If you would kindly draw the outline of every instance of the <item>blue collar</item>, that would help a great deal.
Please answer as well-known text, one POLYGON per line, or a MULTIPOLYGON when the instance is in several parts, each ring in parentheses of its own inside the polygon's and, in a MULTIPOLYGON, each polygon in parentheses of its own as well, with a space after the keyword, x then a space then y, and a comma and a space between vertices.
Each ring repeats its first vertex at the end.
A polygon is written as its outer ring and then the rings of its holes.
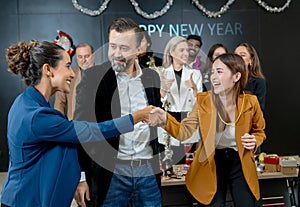
POLYGON ((50 107, 50 103, 46 101, 43 95, 33 86, 30 86, 26 89, 25 94, 26 95, 30 96, 33 100, 39 104, 39 105, 47 107, 50 107))

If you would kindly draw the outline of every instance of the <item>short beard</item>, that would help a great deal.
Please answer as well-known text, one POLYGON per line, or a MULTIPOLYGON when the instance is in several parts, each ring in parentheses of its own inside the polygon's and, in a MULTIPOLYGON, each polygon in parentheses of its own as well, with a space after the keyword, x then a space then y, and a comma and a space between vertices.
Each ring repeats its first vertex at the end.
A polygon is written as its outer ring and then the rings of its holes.
POLYGON ((126 63, 120 64, 118 64, 112 63, 112 69, 116 72, 124 72, 127 68, 127 64, 126 63))
POLYGON ((127 68, 127 60, 124 58, 118 58, 112 57, 111 61, 112 69, 116 72, 124 72, 127 68), (117 59, 118 60, 122 60, 125 62, 121 64, 119 64, 113 63, 115 62, 113 61, 117 59))
POLYGON ((113 57, 111 61, 112 69, 116 72, 125 72, 134 61, 134 59, 130 59, 128 60, 124 58, 117 58, 113 57), (124 61, 124 63, 120 64, 115 64, 114 61, 115 59, 119 59, 120 61, 120 59, 124 61))

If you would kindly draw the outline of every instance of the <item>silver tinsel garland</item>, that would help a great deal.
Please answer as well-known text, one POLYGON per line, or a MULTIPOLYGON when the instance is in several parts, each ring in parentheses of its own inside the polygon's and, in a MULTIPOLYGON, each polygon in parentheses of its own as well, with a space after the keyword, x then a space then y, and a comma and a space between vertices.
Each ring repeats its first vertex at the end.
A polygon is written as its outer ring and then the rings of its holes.
POLYGON ((163 169, 164 171, 168 170, 172 173, 171 174, 173 173, 172 165, 173 167, 173 158, 172 160, 173 155, 173 151, 171 145, 171 136, 169 134, 165 133, 164 132, 163 139, 163 140, 165 144, 164 158, 162 160, 163 165, 163 169))
MULTIPOLYGON (((156 11, 150 14, 147 13, 140 8, 139 5, 136 0, 130 0, 131 3, 137 13, 143 17, 147 19, 153 19, 157 18, 166 14, 173 4, 173 0, 167 0, 166 4, 165 5, 160 11, 156 11)), ((217 18, 221 17, 221 15, 228 11, 230 5, 231 5, 236 1, 234 0, 228 0, 226 4, 222 6, 220 10, 215 12, 207 9, 201 4, 200 4, 199 0, 191 0, 194 5, 202 12, 208 17, 211 18, 217 18)), ((77 0, 72 0, 73 5, 76 9, 85 14, 92 16, 96 16, 102 14, 107 8, 107 6, 111 0, 105 0, 100 7, 96 10, 91 10, 80 5, 77 0)), ((267 11, 273 13, 277 13, 282 12, 287 8, 288 8, 291 2, 291 0, 287 0, 285 4, 281 7, 272 7, 262 0, 255 0, 258 4, 258 5, 262 7, 267 11)))
POLYGON ((268 5, 268 4, 261 0, 255 0, 259 5, 260 6, 262 7, 269 12, 273 13, 277 13, 282 12, 288 7, 289 7, 289 6, 291 2, 291 0, 287 0, 287 1, 283 6, 278 8, 279 7, 272 7, 268 5))
POLYGON ((223 5, 219 11, 215 12, 207 10, 204 6, 200 4, 198 0, 192 0, 192 3, 195 4, 196 7, 206 15, 210 18, 212 17, 216 18, 217 17, 221 17, 221 14, 225 13, 229 8, 230 5, 234 3, 235 0, 228 0, 226 4, 224 6, 223 5))
POLYGON ((167 0, 167 2, 165 6, 159 11, 156 11, 151 14, 149 14, 145 12, 140 8, 138 3, 134 0, 130 0, 131 3, 137 13, 147 19, 154 19, 163 15, 170 9, 173 4, 173 0, 167 0))

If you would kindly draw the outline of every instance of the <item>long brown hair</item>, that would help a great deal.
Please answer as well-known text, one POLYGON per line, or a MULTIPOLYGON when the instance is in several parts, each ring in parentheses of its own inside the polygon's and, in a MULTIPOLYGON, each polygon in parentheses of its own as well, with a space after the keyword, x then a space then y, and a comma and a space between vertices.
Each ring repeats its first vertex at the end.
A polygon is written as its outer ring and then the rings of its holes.
POLYGON ((251 44, 247 43, 239 43, 236 47, 236 48, 240 46, 244 46, 246 48, 250 55, 252 60, 251 64, 248 65, 248 68, 249 76, 253 76, 252 77, 265 79, 265 77, 262 71, 262 70, 259 58, 257 53, 255 49, 251 44))
MULTIPOLYGON (((233 90, 233 98, 236 102, 237 103, 239 95, 242 94, 245 87, 247 83, 248 76, 248 72, 246 69, 244 61, 241 56, 231 53, 226 53, 219 56, 214 60, 212 61, 214 62, 219 59, 220 61, 226 65, 231 72, 232 76, 233 75, 239 72, 241 75, 240 79, 236 82, 232 90, 233 90)), ((229 115, 226 111, 220 99, 219 95, 214 93, 214 88, 212 88, 212 99, 215 106, 217 110, 221 117, 226 117, 223 119, 227 122, 230 122, 229 115)), ((225 124, 221 121, 219 117, 217 119, 217 132, 224 131, 225 127, 225 124)))
POLYGON ((217 44, 212 45, 209 50, 207 56, 206 62, 203 70, 205 74, 206 73, 210 74, 210 73, 213 60, 213 55, 216 49, 221 48, 223 48, 227 54, 228 52, 228 50, 225 45, 224 45, 220 43, 215 43, 217 44))

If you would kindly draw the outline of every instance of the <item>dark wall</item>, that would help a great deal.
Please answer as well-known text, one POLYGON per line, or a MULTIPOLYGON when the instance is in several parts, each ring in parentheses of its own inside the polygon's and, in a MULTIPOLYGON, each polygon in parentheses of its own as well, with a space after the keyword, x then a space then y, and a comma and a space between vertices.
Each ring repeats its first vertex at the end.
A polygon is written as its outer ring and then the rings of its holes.
MULTIPOLYGON (((281 13, 269 13, 252 0, 236 1, 221 18, 209 18, 204 15, 188 0, 176 0, 168 13, 161 17, 151 20, 146 19, 137 14, 129 1, 112 0, 105 11, 99 16, 91 17, 76 10, 73 6, 71 0, 53 0, 49 1, 33 0, 11 0, 0 2, 0 22, 2 29, 0 36, 0 155, 0 171, 6 170, 8 163, 8 153, 6 139, 6 127, 8 110, 15 97, 26 88, 20 78, 8 73, 4 55, 6 47, 21 40, 27 41, 33 39, 53 41, 57 34, 56 30, 62 30, 71 35, 75 44, 84 41, 91 43, 95 49, 102 48, 107 42, 107 27, 114 18, 121 16, 128 16, 132 18, 138 23, 147 27, 147 29, 164 25, 163 35, 159 36, 158 32, 151 34, 154 39, 153 48, 161 54, 166 42, 170 37, 170 28, 179 28, 179 35, 185 36, 197 27, 195 31, 201 33, 203 40, 202 54, 206 53, 211 45, 219 42, 223 43, 232 51, 239 42, 248 42, 254 45, 259 54, 264 72, 267 78, 267 99, 266 108, 267 134, 268 138, 263 147, 263 151, 283 155, 296 154, 300 153, 297 128, 299 122, 297 108, 300 104, 297 95, 297 87, 299 72, 297 59, 299 55, 300 41, 298 41, 300 29, 295 20, 300 18, 300 1, 293 0, 290 7, 281 13)), ((153 1, 139 1, 140 7, 149 13, 162 8, 166 0, 156 0, 154 6, 153 1)), ((205 1, 206 7, 211 10, 216 11, 223 5, 218 1, 205 1)), ((100 5, 99 1, 78 1, 90 9, 97 9, 100 5)), ((284 5, 285 1, 278 1, 276 6, 284 5)), ((74 57, 72 65, 77 65, 74 57)))

